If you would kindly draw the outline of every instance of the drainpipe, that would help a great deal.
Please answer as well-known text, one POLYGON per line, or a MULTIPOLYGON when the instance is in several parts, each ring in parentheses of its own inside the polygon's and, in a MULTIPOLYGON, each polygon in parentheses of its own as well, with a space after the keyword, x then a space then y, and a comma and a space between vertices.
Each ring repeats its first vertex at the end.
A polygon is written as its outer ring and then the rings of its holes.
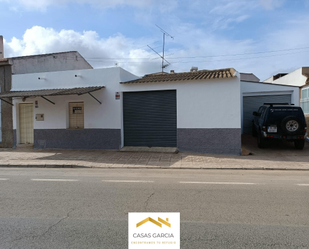
POLYGON ((0 59, 3 59, 4 57, 4 53, 3 40, 3 36, 0 36, 0 59))

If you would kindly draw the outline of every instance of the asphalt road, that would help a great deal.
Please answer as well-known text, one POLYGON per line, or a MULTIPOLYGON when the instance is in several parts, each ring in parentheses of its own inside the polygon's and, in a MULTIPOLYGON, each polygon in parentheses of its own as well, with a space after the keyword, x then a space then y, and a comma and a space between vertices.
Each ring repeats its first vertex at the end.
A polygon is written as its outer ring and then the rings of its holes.
POLYGON ((0 248, 108 248, 128 248, 128 212, 180 212, 181 220, 181 248, 309 248, 309 172, 297 171, 186 170, 88 169, 36 169, 0 168, 0 248))

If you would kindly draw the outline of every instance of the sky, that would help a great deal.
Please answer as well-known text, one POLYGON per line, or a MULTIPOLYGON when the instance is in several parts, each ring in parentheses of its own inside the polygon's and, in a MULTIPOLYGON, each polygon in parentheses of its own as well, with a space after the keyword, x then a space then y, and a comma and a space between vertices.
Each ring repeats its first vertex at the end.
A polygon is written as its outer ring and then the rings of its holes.
POLYGON ((95 68, 119 66, 139 76, 151 73, 160 72, 162 68, 161 58, 163 50, 163 32, 166 32, 165 39, 165 66, 164 71, 186 72, 195 67, 208 70, 232 67, 242 73, 253 73, 262 80, 278 73, 288 73, 300 67, 309 66, 309 0, 125 0, 0 0, 0 33, 4 38, 4 57, 9 57, 68 51, 77 51, 95 68))

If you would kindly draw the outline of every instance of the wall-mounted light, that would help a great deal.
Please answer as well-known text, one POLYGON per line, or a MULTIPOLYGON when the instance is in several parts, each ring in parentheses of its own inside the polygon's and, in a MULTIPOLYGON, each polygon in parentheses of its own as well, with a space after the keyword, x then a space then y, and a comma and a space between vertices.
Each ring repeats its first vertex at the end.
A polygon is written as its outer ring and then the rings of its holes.
POLYGON ((81 75, 77 75, 76 73, 75 77, 83 77, 81 75))
POLYGON ((47 78, 39 77, 38 76, 38 80, 45 80, 47 78))

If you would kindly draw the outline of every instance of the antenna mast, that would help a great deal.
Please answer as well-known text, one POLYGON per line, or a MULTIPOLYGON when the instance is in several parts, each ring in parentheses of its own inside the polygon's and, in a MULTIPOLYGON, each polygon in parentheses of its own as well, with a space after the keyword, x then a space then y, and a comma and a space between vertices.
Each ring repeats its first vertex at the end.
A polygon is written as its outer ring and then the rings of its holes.
POLYGON ((163 34, 163 45, 162 60, 162 71, 163 73, 163 69, 169 65, 170 64, 169 61, 167 65, 164 65, 164 61, 167 61, 164 59, 165 53, 165 37, 166 35, 173 39, 175 38, 167 32, 157 25, 156 25, 160 30, 163 34))
POLYGON ((152 48, 148 45, 147 46, 157 54, 161 57, 162 61, 162 73, 164 69, 164 68, 170 65, 170 63, 164 58, 165 54, 165 37, 166 35, 172 38, 173 39, 175 38, 172 36, 160 27, 157 25, 156 25, 160 30, 163 34, 163 51, 162 56, 152 48), (164 60, 166 63, 168 64, 164 64, 164 60))

